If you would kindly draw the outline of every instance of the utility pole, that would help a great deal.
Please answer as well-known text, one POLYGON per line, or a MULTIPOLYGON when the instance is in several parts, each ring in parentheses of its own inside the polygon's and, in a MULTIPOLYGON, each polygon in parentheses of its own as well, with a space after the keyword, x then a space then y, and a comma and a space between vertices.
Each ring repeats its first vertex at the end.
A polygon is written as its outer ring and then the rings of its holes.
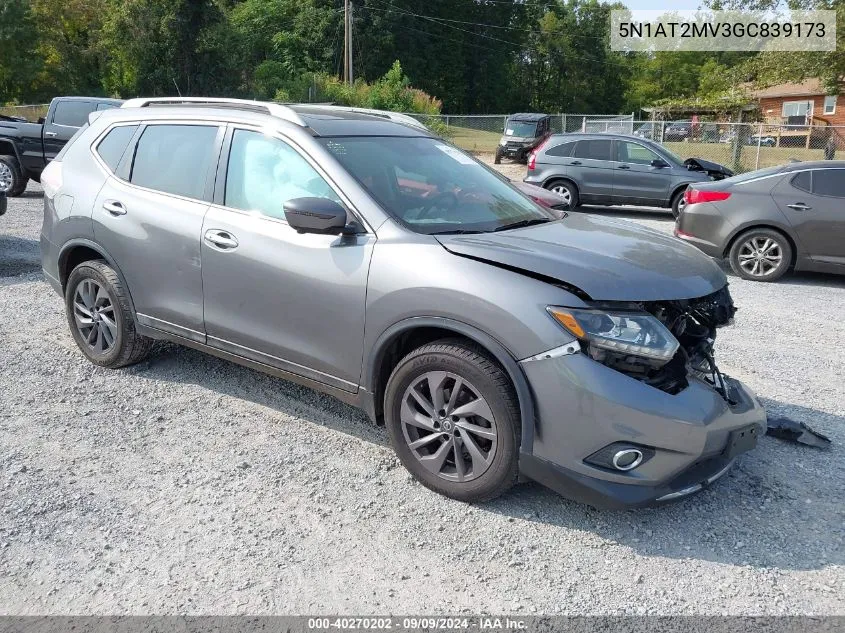
POLYGON ((350 85, 354 82, 353 65, 352 35, 353 19, 353 7, 350 0, 344 0, 344 81, 350 85))

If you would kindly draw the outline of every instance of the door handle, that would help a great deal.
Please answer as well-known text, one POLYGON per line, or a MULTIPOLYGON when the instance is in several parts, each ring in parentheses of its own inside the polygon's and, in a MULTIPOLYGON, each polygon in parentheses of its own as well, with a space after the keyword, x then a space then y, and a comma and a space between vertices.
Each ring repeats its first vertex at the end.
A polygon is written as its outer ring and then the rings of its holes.
POLYGON ((618 166, 619 169, 624 169, 629 170, 631 166, 624 164, 618 166))
POLYGON ((223 250, 230 250, 234 249, 238 246, 238 242, 236 238, 228 232, 220 230, 208 230, 205 234, 205 240, 211 244, 223 250))
POLYGON ((115 216, 125 215, 127 213, 127 209, 125 207, 121 202, 114 200, 106 200, 103 204, 103 208, 111 214, 115 216))
POLYGON ((45 131, 44 136, 52 138, 57 136, 57 133, 55 132, 46 132, 45 131))
POLYGON ((574 165, 580 165, 582 164, 581 161, 573 161, 569 164, 574 165))
POLYGON ((797 211, 805 211, 810 210, 813 208, 803 203, 795 203, 793 204, 786 205, 787 207, 797 211))

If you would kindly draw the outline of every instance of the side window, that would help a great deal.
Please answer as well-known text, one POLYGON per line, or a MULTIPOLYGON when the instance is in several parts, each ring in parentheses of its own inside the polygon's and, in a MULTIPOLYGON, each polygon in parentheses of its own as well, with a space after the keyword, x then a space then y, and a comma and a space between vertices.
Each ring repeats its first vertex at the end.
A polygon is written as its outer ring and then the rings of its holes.
POLYGON ((288 200, 303 197, 319 197, 341 202, 329 185, 300 154, 281 140, 248 130, 235 130, 231 146, 226 179, 224 204, 229 207, 250 211, 256 211, 271 218, 284 219, 283 205, 288 200))
POLYGON ((163 192, 203 200, 207 174, 214 157, 213 151, 218 128, 214 126, 182 125, 150 125, 144 131, 138 142, 133 162, 130 180, 133 184, 163 192))
POLYGON ((87 122, 89 114, 95 110, 95 103, 84 101, 59 101, 56 106, 53 117, 53 124, 71 127, 81 127, 87 122))
POLYGON ((621 162, 636 164, 649 165, 651 162, 660 158, 656 153, 644 146, 637 143, 622 141, 617 141, 617 160, 621 162))
POLYGON ((578 142, 575 151, 574 156, 578 158, 609 161, 611 158, 611 140, 583 140, 578 142))
POLYGON ((792 186, 796 188, 807 192, 811 192, 811 176, 812 172, 808 171, 802 171, 794 176, 791 181, 792 186))
POLYGON ((118 165, 129 143, 137 129, 137 125, 115 127, 101 140, 96 149, 97 153, 106 164, 112 172, 116 171, 118 165))
POLYGON ((820 169, 813 171, 812 186, 812 190, 814 194, 841 198, 845 198, 845 169, 820 169))
POLYGON ((575 142, 567 142, 555 146, 545 151, 546 155, 561 157, 567 157, 571 155, 572 150, 575 145, 575 142))

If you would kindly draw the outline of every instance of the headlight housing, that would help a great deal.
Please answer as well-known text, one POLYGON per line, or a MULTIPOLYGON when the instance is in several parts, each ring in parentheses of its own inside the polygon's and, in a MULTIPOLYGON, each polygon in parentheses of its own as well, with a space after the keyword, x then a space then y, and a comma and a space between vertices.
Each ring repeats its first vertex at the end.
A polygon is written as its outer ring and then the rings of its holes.
POLYGON ((598 350, 604 350, 618 354, 634 356, 648 360, 653 367, 661 367, 673 358, 679 347, 679 343, 673 335, 660 321, 650 314, 642 312, 614 312, 602 310, 576 309, 551 306, 547 309, 555 320, 590 348, 591 355, 597 356, 591 352, 598 350))

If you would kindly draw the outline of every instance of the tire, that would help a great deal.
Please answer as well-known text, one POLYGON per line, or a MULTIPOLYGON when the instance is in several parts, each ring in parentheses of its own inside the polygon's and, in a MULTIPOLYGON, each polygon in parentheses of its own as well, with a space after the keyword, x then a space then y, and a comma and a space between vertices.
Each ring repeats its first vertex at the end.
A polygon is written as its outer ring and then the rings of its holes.
POLYGON ((747 231, 738 236, 734 241, 729 252, 729 261, 732 269, 736 274, 744 279, 753 281, 770 282, 775 281, 783 276, 791 266, 793 250, 789 241, 783 234, 771 229, 760 228, 747 231))
POLYGON ((544 188, 559 194, 565 199, 569 198, 569 208, 574 209, 580 204, 578 189, 573 183, 567 180, 553 180, 548 182, 544 186, 544 188))
POLYGON ((116 272, 101 259, 82 263, 72 271, 66 284, 65 299, 66 314, 71 332, 75 341, 88 360, 96 365, 109 368, 117 368, 140 362, 149 352, 154 340, 137 333, 128 295, 116 272), (93 318, 85 315, 96 314, 93 318))
POLYGON ((420 483, 434 491, 459 501, 476 502, 492 499, 504 493, 516 483, 518 475, 518 453, 521 431, 518 401, 513 387, 505 372, 481 349, 464 341, 442 340, 418 348, 402 359, 393 370, 387 385, 384 404, 385 420, 391 444, 402 463, 420 483), (440 464, 430 459, 436 455, 444 456, 440 464), (434 386, 439 396, 432 399, 430 386, 434 386), (421 395, 421 401, 414 398, 413 391, 421 395), (438 411, 432 411, 431 405, 443 407, 438 411), (462 383, 455 392, 459 379, 462 383))
POLYGON ((501 154, 499 150, 497 149, 495 153, 494 162, 494 164, 501 164, 501 154))
POLYGON ((15 197, 21 195, 25 190, 27 186, 28 178, 24 176, 19 162, 15 156, 9 155, 0 155, 0 190, 5 191, 8 197, 15 197))
POLYGON ((674 218, 678 219, 686 204, 684 197, 685 190, 680 190, 673 195, 671 202, 671 211, 674 218))

